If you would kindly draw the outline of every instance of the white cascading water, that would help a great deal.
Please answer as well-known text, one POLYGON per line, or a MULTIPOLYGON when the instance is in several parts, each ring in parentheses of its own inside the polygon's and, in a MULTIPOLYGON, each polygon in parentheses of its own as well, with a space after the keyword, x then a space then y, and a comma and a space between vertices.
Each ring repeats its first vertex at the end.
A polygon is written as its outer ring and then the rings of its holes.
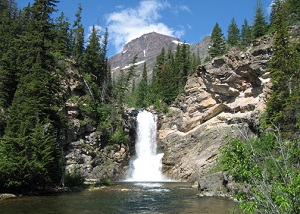
POLYGON ((157 116, 151 113, 144 110, 138 113, 137 118, 137 125, 136 142, 135 146, 136 154, 131 161, 130 165, 128 178, 127 181, 135 181, 139 182, 143 181, 150 182, 165 181, 164 177, 161 172, 162 162, 163 153, 157 153, 156 137, 157 125, 157 116))

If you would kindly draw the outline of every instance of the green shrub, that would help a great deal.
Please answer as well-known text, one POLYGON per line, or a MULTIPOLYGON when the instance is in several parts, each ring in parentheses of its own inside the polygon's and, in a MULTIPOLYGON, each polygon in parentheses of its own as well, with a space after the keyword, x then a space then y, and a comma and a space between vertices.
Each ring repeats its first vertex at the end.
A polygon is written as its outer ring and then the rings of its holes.
POLYGON ((100 180, 92 184, 90 187, 92 189, 103 186, 108 186, 112 185, 112 180, 109 178, 101 178, 100 180))
POLYGON ((84 181, 84 179, 82 175, 80 175, 76 168, 74 168, 71 173, 66 173, 65 176, 65 185, 68 187, 73 187, 82 185, 84 181))
POLYGON ((117 128, 114 133, 112 133, 109 139, 109 144, 127 144, 128 139, 128 135, 124 132, 121 126, 117 127, 117 128))
POLYGON ((250 139, 240 140, 234 139, 221 149, 223 156, 221 161, 223 169, 231 175, 234 181, 243 184, 245 189, 238 192, 235 197, 242 202, 241 207, 244 211, 252 213, 300 213, 300 189, 299 146, 299 140, 293 141, 288 141, 281 138, 280 134, 272 132, 262 133, 259 137, 250 139))

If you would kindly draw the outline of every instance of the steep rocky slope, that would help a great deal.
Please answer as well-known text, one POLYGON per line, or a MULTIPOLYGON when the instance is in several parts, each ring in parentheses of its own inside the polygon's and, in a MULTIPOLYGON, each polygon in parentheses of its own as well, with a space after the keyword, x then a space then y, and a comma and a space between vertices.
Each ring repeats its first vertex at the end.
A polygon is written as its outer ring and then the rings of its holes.
POLYGON ((95 123, 92 118, 88 118, 82 113, 80 105, 86 105, 86 100, 89 94, 88 88, 83 78, 76 69, 72 68, 72 66, 68 65, 65 71, 66 77, 61 84, 64 89, 63 92, 63 96, 66 100, 64 110, 68 124, 67 130, 61 137, 61 141, 65 151, 66 169, 66 173, 77 173, 86 179, 91 179, 98 180, 102 178, 110 178, 117 179, 123 177, 126 172, 126 167, 129 161, 129 146, 124 144, 106 145, 105 141, 101 140, 101 133, 97 132, 95 123))
POLYGON ((196 181, 200 178, 212 172, 213 167, 219 154, 219 149, 227 140, 226 136, 233 137, 237 137, 250 136, 255 134, 255 129, 258 124, 259 117, 265 108, 265 99, 270 87, 270 82, 268 66, 272 50, 270 38, 266 37, 256 41, 247 49, 243 51, 232 49, 225 55, 199 67, 195 73, 189 77, 185 89, 185 93, 178 98, 178 104, 171 107, 170 112, 166 115, 161 115, 158 133, 158 143, 164 150, 163 167, 164 171, 169 177, 177 180, 196 181))

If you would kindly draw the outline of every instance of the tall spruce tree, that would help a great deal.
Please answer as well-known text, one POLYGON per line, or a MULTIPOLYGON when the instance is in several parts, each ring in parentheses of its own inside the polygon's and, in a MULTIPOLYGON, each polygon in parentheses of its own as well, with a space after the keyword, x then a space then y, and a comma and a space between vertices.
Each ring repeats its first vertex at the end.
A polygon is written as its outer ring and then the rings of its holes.
POLYGON ((63 59, 67 57, 70 57, 71 47, 70 25, 70 23, 68 22, 68 18, 65 16, 63 12, 61 12, 60 16, 56 19, 55 26, 55 37, 53 46, 54 50, 53 51, 55 56, 59 59, 63 59))
POLYGON ((109 97, 110 97, 112 92, 112 87, 111 89, 112 83, 111 74, 109 68, 107 55, 108 45, 108 29, 106 28, 103 36, 101 45, 100 50, 100 72, 101 76, 100 83, 102 92, 101 97, 102 101, 105 101, 110 102, 109 97))
POLYGON ((160 82, 161 82, 159 95, 161 100, 168 104, 171 104, 175 99, 178 94, 179 89, 183 87, 181 86, 186 83, 185 82, 187 77, 188 70, 186 67, 186 63, 189 63, 185 61, 187 54, 186 50, 187 51, 186 47, 183 47, 183 43, 181 46, 180 43, 177 47, 177 50, 175 54, 173 54, 171 49, 169 46, 168 51, 165 60, 165 64, 163 72, 161 72, 160 77, 160 82))
POLYGON ((135 55, 130 63, 131 66, 129 68, 126 72, 126 74, 124 70, 121 70, 116 82, 115 82, 113 91, 115 99, 117 100, 119 106, 123 106, 122 105, 124 102, 126 94, 130 91, 130 89, 132 86, 132 80, 135 75, 137 64, 136 66, 137 55, 135 55))
POLYGON ((157 57, 156 64, 154 68, 152 83, 150 89, 155 102, 159 100, 167 104, 171 104, 175 99, 179 93, 183 92, 183 87, 185 86, 188 75, 193 72, 194 67, 193 60, 189 49, 189 45, 185 43, 178 45, 175 53, 175 55, 169 47, 168 51, 166 55, 164 47, 161 52, 157 57))
POLYGON ((248 22, 247 19, 244 19, 244 22, 242 26, 241 33, 241 45, 244 46, 248 46, 250 44, 252 36, 251 26, 247 24, 249 23, 248 22))
POLYGON ((240 31, 238 27, 234 18, 232 18, 231 22, 228 28, 228 37, 227 41, 230 46, 235 46, 239 45, 240 41, 240 31))
POLYGON ((98 30, 93 25, 91 35, 90 33, 88 44, 86 48, 82 62, 82 67, 83 73, 84 73, 89 75, 88 80, 91 89, 93 93, 93 96, 98 100, 100 100, 101 90, 101 78, 105 78, 101 76, 100 55, 100 37, 98 33, 98 30))
POLYGON ((254 17, 254 21, 252 26, 252 30, 253 38, 255 39, 260 37, 266 34, 268 28, 268 24, 265 17, 262 2, 261 4, 260 0, 257 0, 256 7, 256 12, 254 17))
POLYGON ((208 51, 211 58, 213 58, 220 55, 224 54, 226 50, 226 41, 222 32, 222 29, 220 28, 218 23, 216 23, 214 27, 211 35, 210 46, 209 51, 208 51))
POLYGON ((156 57, 156 63, 153 70, 152 85, 153 93, 157 95, 160 93, 161 80, 160 77, 165 68, 165 63, 166 57, 165 48, 163 47, 160 54, 156 57))
POLYGON ((1 185, 7 188, 19 188, 25 190, 30 190, 38 187, 42 187, 50 183, 58 181, 61 171, 60 164, 59 144, 56 139, 59 129, 60 118, 57 111, 59 108, 56 94, 59 89, 57 79, 54 61, 51 52, 52 50, 54 27, 51 21, 51 15, 55 10, 56 0, 38 0, 34 2, 33 6, 27 9, 30 13, 27 31, 20 37, 19 44, 21 57, 29 57, 24 62, 18 61, 19 66, 22 70, 18 86, 12 103, 4 137, 1 141, 0 148, 0 175, 1 185))
POLYGON ((15 42, 15 38, 23 31, 19 28, 18 21, 17 8, 14 0, 0 0, 0 138, 3 134, 3 133, 8 113, 7 111, 12 101, 16 87, 17 83, 16 70, 16 52, 14 44, 15 42))
POLYGON ((275 19, 273 19, 273 24, 275 25, 274 52, 270 64, 270 68, 272 80, 272 91, 269 99, 267 103, 267 108, 268 120, 270 124, 274 124, 285 134, 299 136, 299 113, 298 106, 300 101, 299 92, 299 80, 300 76, 299 65, 299 60, 300 56, 299 51, 299 44, 292 44, 289 40, 289 35, 286 23, 288 15, 284 9, 283 1, 276 1, 274 8, 277 14, 275 19))
POLYGON ((76 19, 74 21, 73 27, 71 31, 72 35, 72 49, 71 54, 77 66, 79 67, 81 66, 81 62, 84 51, 84 29, 81 21, 82 17, 81 18, 82 7, 80 4, 78 7, 78 10, 75 15, 76 17, 76 19))
MULTIPOLYGON (((187 79, 188 74, 192 73, 191 72, 190 68, 191 64, 191 56, 190 49, 189 45, 184 42, 183 44, 178 44, 177 50, 175 56, 174 62, 176 65, 177 66, 173 68, 178 71, 177 72, 178 83, 180 87, 184 87, 187 79)), ((172 61, 168 60, 168 64, 172 64, 172 61)), ((173 67, 172 65, 170 66, 173 67)))
POLYGON ((147 66, 145 61, 142 74, 142 78, 140 82, 138 84, 135 91, 136 95, 136 107, 142 108, 140 107, 146 107, 148 104, 148 96, 149 90, 147 76, 147 66))

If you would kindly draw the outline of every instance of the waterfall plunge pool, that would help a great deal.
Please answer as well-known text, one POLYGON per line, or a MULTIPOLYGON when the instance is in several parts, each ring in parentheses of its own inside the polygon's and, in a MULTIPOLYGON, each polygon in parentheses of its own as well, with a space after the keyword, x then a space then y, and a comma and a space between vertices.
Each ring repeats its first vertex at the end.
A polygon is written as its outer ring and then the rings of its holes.
POLYGON ((90 214, 175 214, 200 214, 204 213, 209 214, 221 214, 230 213, 230 209, 237 210, 238 204, 228 199, 215 197, 201 197, 197 196, 198 190, 191 188, 191 183, 171 182, 116 182, 111 186, 103 189, 87 190, 82 191, 48 196, 20 197, 0 201, 0 208, 1 214, 17 214, 21 213, 32 214, 79 214, 83 213, 90 214))

